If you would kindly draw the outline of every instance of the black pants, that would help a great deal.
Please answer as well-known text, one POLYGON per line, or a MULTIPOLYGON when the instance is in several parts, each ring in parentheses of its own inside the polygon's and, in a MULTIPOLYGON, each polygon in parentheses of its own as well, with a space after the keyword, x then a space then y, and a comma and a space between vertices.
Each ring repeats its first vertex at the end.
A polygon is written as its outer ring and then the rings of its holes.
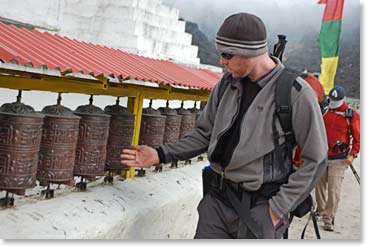
MULTIPOLYGON (((225 196, 218 196, 218 193, 211 191, 201 200, 198 207, 199 219, 194 239, 234 239, 239 238, 252 239, 256 239, 255 235, 239 217, 234 209, 229 203, 224 200, 225 196)), ((254 222, 258 224, 262 231, 263 238, 268 239, 280 239, 288 226, 288 218, 281 218, 279 223, 275 226, 272 223, 269 212, 269 204, 268 200, 257 200, 249 211, 250 215, 254 222)))

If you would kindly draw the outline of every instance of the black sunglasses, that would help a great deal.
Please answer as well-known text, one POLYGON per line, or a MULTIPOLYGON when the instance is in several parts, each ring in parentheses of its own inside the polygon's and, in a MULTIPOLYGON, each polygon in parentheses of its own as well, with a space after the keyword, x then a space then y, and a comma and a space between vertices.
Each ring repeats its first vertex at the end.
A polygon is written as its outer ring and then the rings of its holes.
POLYGON ((227 60, 229 60, 235 56, 233 54, 225 53, 221 53, 221 57, 222 57, 227 60))

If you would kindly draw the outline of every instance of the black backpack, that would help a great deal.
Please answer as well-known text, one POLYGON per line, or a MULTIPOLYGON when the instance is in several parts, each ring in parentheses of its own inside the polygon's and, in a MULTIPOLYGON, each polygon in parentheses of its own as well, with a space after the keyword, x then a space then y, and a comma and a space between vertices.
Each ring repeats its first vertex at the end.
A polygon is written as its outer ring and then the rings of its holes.
MULTIPOLYGON (((302 88, 302 85, 297 82, 296 78, 302 73, 298 71, 287 67, 285 67, 276 82, 275 95, 275 105, 276 109, 272 124, 275 147, 275 155, 281 162, 282 155, 279 140, 281 135, 279 133, 275 125, 275 118, 278 118, 285 136, 288 153, 288 157, 292 161, 293 150, 296 144, 292 123, 291 91, 292 87, 295 87, 299 92, 302 88)), ((310 193, 296 208, 296 209, 290 212, 289 225, 295 216, 301 218, 310 212, 310 217, 302 232, 301 239, 303 239, 308 224, 311 218, 312 220, 317 238, 320 239, 320 234, 317 225, 316 213, 313 204, 313 199, 310 193)), ((230 82, 231 73, 226 73, 220 82, 219 87, 219 96, 218 105, 226 89, 230 82)), ((282 238, 288 238, 288 229, 282 238)))
MULTIPOLYGON (((294 133, 292 125, 292 111, 290 99, 291 95, 291 90, 294 86, 299 92, 302 87, 296 80, 300 73, 295 70, 289 68, 285 68, 282 72, 276 83, 275 96, 275 104, 276 110, 275 114, 278 118, 285 136, 286 142, 289 146, 288 153, 292 159, 292 150, 296 142, 294 138, 294 133)), ((315 208, 314 208, 313 204, 313 200, 310 193, 294 210, 290 212, 289 224, 291 223, 294 217, 302 218, 304 216, 308 213, 310 213, 310 216, 303 230, 301 235, 301 239, 303 239, 309 222, 312 218, 316 236, 319 240, 321 237, 318 228, 315 208)), ((279 151, 279 134, 275 126, 274 119, 273 121, 273 130, 275 141, 275 151, 279 151)), ((282 237, 286 239, 288 238, 288 228, 282 237)), ((275 155, 280 158, 280 153, 275 155)))

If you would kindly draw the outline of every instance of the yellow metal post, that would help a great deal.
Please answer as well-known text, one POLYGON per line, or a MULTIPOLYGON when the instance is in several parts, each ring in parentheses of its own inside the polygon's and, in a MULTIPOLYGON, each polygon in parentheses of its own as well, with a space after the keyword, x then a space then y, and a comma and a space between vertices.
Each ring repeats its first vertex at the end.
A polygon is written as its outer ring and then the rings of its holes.
MULTIPOLYGON (((134 132, 132 143, 133 145, 137 145, 139 142, 139 138, 141 122, 143 105, 143 98, 141 94, 142 93, 138 93, 138 96, 133 98, 134 97, 129 97, 128 100, 128 107, 129 111, 135 115, 134 132)), ((122 175, 126 178, 133 178, 135 175, 135 169, 134 167, 130 167, 130 169, 124 173, 122 175)))

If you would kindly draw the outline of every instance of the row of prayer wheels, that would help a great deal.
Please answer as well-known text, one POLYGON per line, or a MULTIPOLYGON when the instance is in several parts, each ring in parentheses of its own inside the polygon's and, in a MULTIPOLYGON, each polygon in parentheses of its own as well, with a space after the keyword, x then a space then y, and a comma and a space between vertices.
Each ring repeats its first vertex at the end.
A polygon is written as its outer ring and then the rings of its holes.
MULTIPOLYGON (((107 106, 103 110, 93 104, 93 96, 90 97, 89 104, 78 107, 73 111, 61 105, 61 94, 59 94, 56 105, 44 107, 41 112, 37 112, 30 106, 21 103, 21 91, 19 91, 16 102, 3 104, 0 109, 0 190, 8 192, 4 202, 2 198, 0 203, 11 204, 14 200, 7 197, 9 193, 20 195, 25 195, 25 190, 36 186, 36 180, 39 180, 41 186, 47 186, 46 197, 53 197, 53 190, 49 189, 51 184, 63 184, 71 186, 75 184, 74 177, 79 175, 82 181, 75 186, 85 191, 86 185, 83 179, 91 181, 95 180, 97 176, 103 176, 105 172, 116 173, 129 168, 120 164, 120 157, 121 149, 127 147, 131 144, 134 131, 135 116, 124 107, 119 104, 119 98, 117 98, 116 104, 107 106)), ((152 147, 158 147, 161 143, 173 143, 188 133, 192 130, 199 112, 196 108, 192 109, 194 113, 182 107, 176 110, 168 108, 168 100, 166 107, 156 110, 151 107, 152 100, 149 107, 143 110, 139 144, 146 144, 152 147)))
MULTIPOLYGON (((156 148, 162 144, 173 143, 191 132, 196 124, 196 121, 201 111, 196 108, 196 102, 193 108, 184 110, 182 101, 181 108, 174 109, 169 107, 168 100, 165 107, 161 107, 157 110, 152 108, 152 101, 150 101, 149 107, 143 109, 142 120, 140 132, 139 144, 144 144, 156 148)), ((138 176, 143 176, 145 172, 142 168, 141 170, 138 170, 138 176)), ((155 170, 162 171, 162 165, 158 165, 155 170)), ((172 164, 171 167, 177 167, 177 162, 172 164)))
POLYGON ((163 144, 176 142, 178 139, 182 138, 193 130, 198 116, 200 111, 194 107, 193 109, 184 109, 182 103, 180 108, 173 109, 169 108, 168 101, 167 102, 166 107, 161 107, 157 110, 152 108, 152 102, 151 100, 149 107, 143 109, 142 120, 141 124, 140 133, 139 144, 143 144, 148 145, 155 148, 163 144))
MULTIPOLYGON (((119 155, 122 148, 130 145, 132 141, 135 117, 124 107, 119 105, 119 98, 115 105, 110 105, 103 110, 93 105, 93 96, 90 97, 90 103, 79 107, 73 111, 61 105, 61 95, 60 93, 56 105, 46 106, 39 114, 30 106, 21 103, 21 93, 20 91, 16 102, 3 104, 0 109, 0 190, 20 195, 25 195, 25 190, 36 186, 36 180, 39 180, 41 186, 47 186, 47 190, 43 191, 46 197, 53 197, 53 190, 49 189, 51 184, 63 184, 71 186, 75 184, 74 177, 79 175, 82 180, 75 187, 86 190, 86 184, 83 179, 91 181, 95 180, 97 176, 102 176, 107 171, 118 172, 125 168, 120 163, 119 155)), ((0 202, 6 204, 14 202, 7 196, 0 202)))

